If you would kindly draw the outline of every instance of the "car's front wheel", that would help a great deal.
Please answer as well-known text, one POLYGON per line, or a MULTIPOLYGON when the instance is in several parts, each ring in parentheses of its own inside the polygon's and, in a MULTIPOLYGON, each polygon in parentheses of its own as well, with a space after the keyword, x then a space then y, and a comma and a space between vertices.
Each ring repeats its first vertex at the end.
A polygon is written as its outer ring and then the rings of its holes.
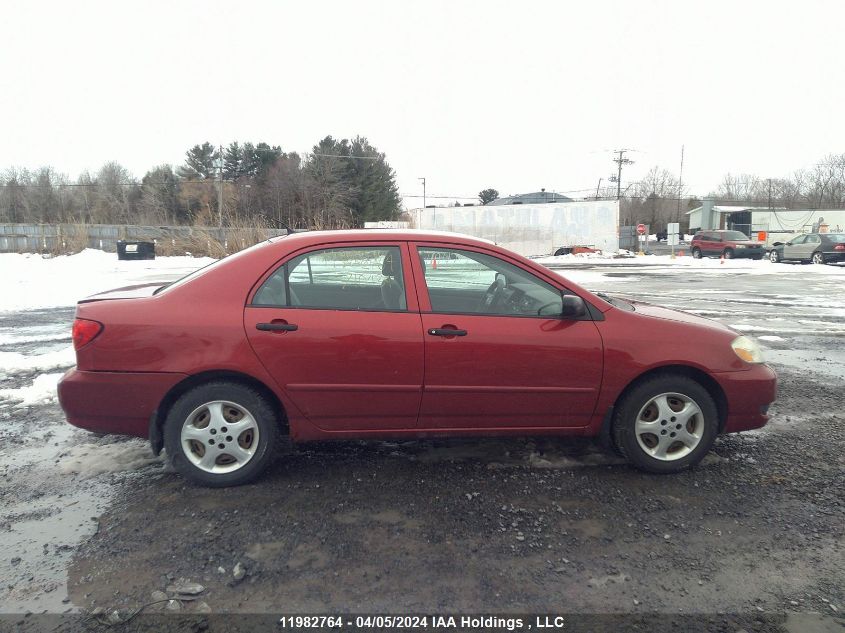
POLYGON ((613 425, 613 435, 616 446, 633 465, 645 471, 656 473, 675 473, 698 463, 709 451, 718 432, 718 410, 712 397, 701 384, 685 376, 662 375, 647 380, 635 386, 625 394, 615 410, 613 425))
POLYGON ((238 383, 221 381, 204 384, 189 391, 179 398, 171 408, 165 420, 164 437, 166 451, 174 467, 183 475, 200 484, 213 487, 233 486, 248 483, 260 475, 272 462, 280 435, 278 417, 273 407, 262 394, 250 387, 238 383))
POLYGON ((770 251, 769 258, 772 263, 777 263, 780 261, 780 257, 779 252, 775 249, 774 249, 770 251))

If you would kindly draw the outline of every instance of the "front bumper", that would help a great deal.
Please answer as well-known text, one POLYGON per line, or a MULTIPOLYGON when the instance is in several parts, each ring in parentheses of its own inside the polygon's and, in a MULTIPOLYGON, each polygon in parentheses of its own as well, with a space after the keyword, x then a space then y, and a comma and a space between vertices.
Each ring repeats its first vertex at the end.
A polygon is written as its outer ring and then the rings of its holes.
POLYGON ((733 248, 733 258, 762 258, 767 254, 763 248, 733 248))
POLYGON ((104 372, 71 369, 63 376, 58 385, 58 398, 68 422, 75 426, 96 432, 130 435, 147 438, 150 418, 168 391, 188 375, 178 373, 104 372))
POLYGON ((726 396, 727 413, 723 430, 724 434, 760 428, 769 421, 768 408, 775 401, 777 394, 777 376, 773 369, 765 364, 759 364, 746 371, 727 372, 713 374, 726 396))

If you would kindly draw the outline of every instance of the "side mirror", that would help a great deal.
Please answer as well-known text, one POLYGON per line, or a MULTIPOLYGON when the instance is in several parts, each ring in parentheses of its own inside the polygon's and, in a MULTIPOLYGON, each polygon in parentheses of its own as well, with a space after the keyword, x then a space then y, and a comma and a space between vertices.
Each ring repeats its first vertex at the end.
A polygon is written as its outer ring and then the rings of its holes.
POLYGON ((587 310, 585 302, 581 297, 574 295, 563 295, 562 300, 562 304, 561 317, 567 319, 574 319, 582 317, 587 314, 587 310))

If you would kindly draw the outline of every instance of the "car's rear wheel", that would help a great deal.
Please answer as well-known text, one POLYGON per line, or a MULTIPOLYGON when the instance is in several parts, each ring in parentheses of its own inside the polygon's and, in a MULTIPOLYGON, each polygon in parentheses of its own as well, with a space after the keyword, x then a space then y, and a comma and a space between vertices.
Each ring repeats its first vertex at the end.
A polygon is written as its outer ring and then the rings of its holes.
POLYGON ((698 259, 702 258, 702 253, 700 248, 696 247, 692 249, 692 254, 693 258, 698 259))
POLYGON ((181 474, 202 485, 217 487, 241 485, 254 480, 269 466, 275 456, 280 434, 277 414, 266 398, 253 388, 233 382, 212 382, 197 387, 187 392, 176 401, 168 413, 164 429, 165 448, 172 463, 181 474))
POLYGON ((723 251, 723 255, 725 259, 731 259, 734 257, 734 253, 733 249, 728 248, 723 251))
POLYGON ((690 378, 683 376, 662 375, 647 380, 635 386, 625 394, 615 410, 613 426, 614 441, 617 447, 634 466, 646 471, 656 473, 675 473, 698 463, 709 451, 718 432, 718 410, 712 397, 701 384, 690 378))
POLYGON ((813 253, 812 258, 812 263, 815 264, 821 265, 826 263, 823 253, 817 251, 813 253))
POLYGON ((780 261, 780 257, 779 252, 775 249, 774 249, 770 251, 769 258, 772 263, 777 263, 780 261))

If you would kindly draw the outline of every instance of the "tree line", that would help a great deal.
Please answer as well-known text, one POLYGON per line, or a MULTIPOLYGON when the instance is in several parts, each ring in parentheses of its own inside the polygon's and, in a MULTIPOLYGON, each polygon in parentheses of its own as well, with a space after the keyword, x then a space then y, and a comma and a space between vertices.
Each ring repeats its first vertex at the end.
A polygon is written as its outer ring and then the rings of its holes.
POLYGON ((118 162, 106 162, 96 173, 84 172, 74 180, 47 166, 31 170, 11 167, 0 173, 0 221, 16 223, 86 223, 164 225, 232 225, 264 225, 295 228, 337 228, 360 227, 365 221, 392 220, 398 217, 402 206, 394 172, 382 154, 366 138, 338 139, 327 136, 314 146, 311 153, 301 156, 295 152, 285 152, 277 145, 233 142, 223 149, 206 142, 188 149, 184 164, 174 167, 166 163, 152 168, 139 180, 118 162))
MULTIPOLYGON (((628 186, 624 191, 620 200, 620 223, 625 226, 642 222, 650 224, 653 230, 664 229, 669 222, 680 222, 682 229, 688 228, 686 212, 701 205, 701 198, 712 198, 716 204, 797 209, 834 209, 845 208, 845 154, 828 154, 811 167, 797 170, 788 176, 777 178, 766 178, 750 174, 726 174, 718 186, 703 196, 691 195, 675 173, 658 166, 652 167, 644 177, 628 186)), ((598 190, 596 197, 600 199, 616 199, 615 186, 598 190)))

